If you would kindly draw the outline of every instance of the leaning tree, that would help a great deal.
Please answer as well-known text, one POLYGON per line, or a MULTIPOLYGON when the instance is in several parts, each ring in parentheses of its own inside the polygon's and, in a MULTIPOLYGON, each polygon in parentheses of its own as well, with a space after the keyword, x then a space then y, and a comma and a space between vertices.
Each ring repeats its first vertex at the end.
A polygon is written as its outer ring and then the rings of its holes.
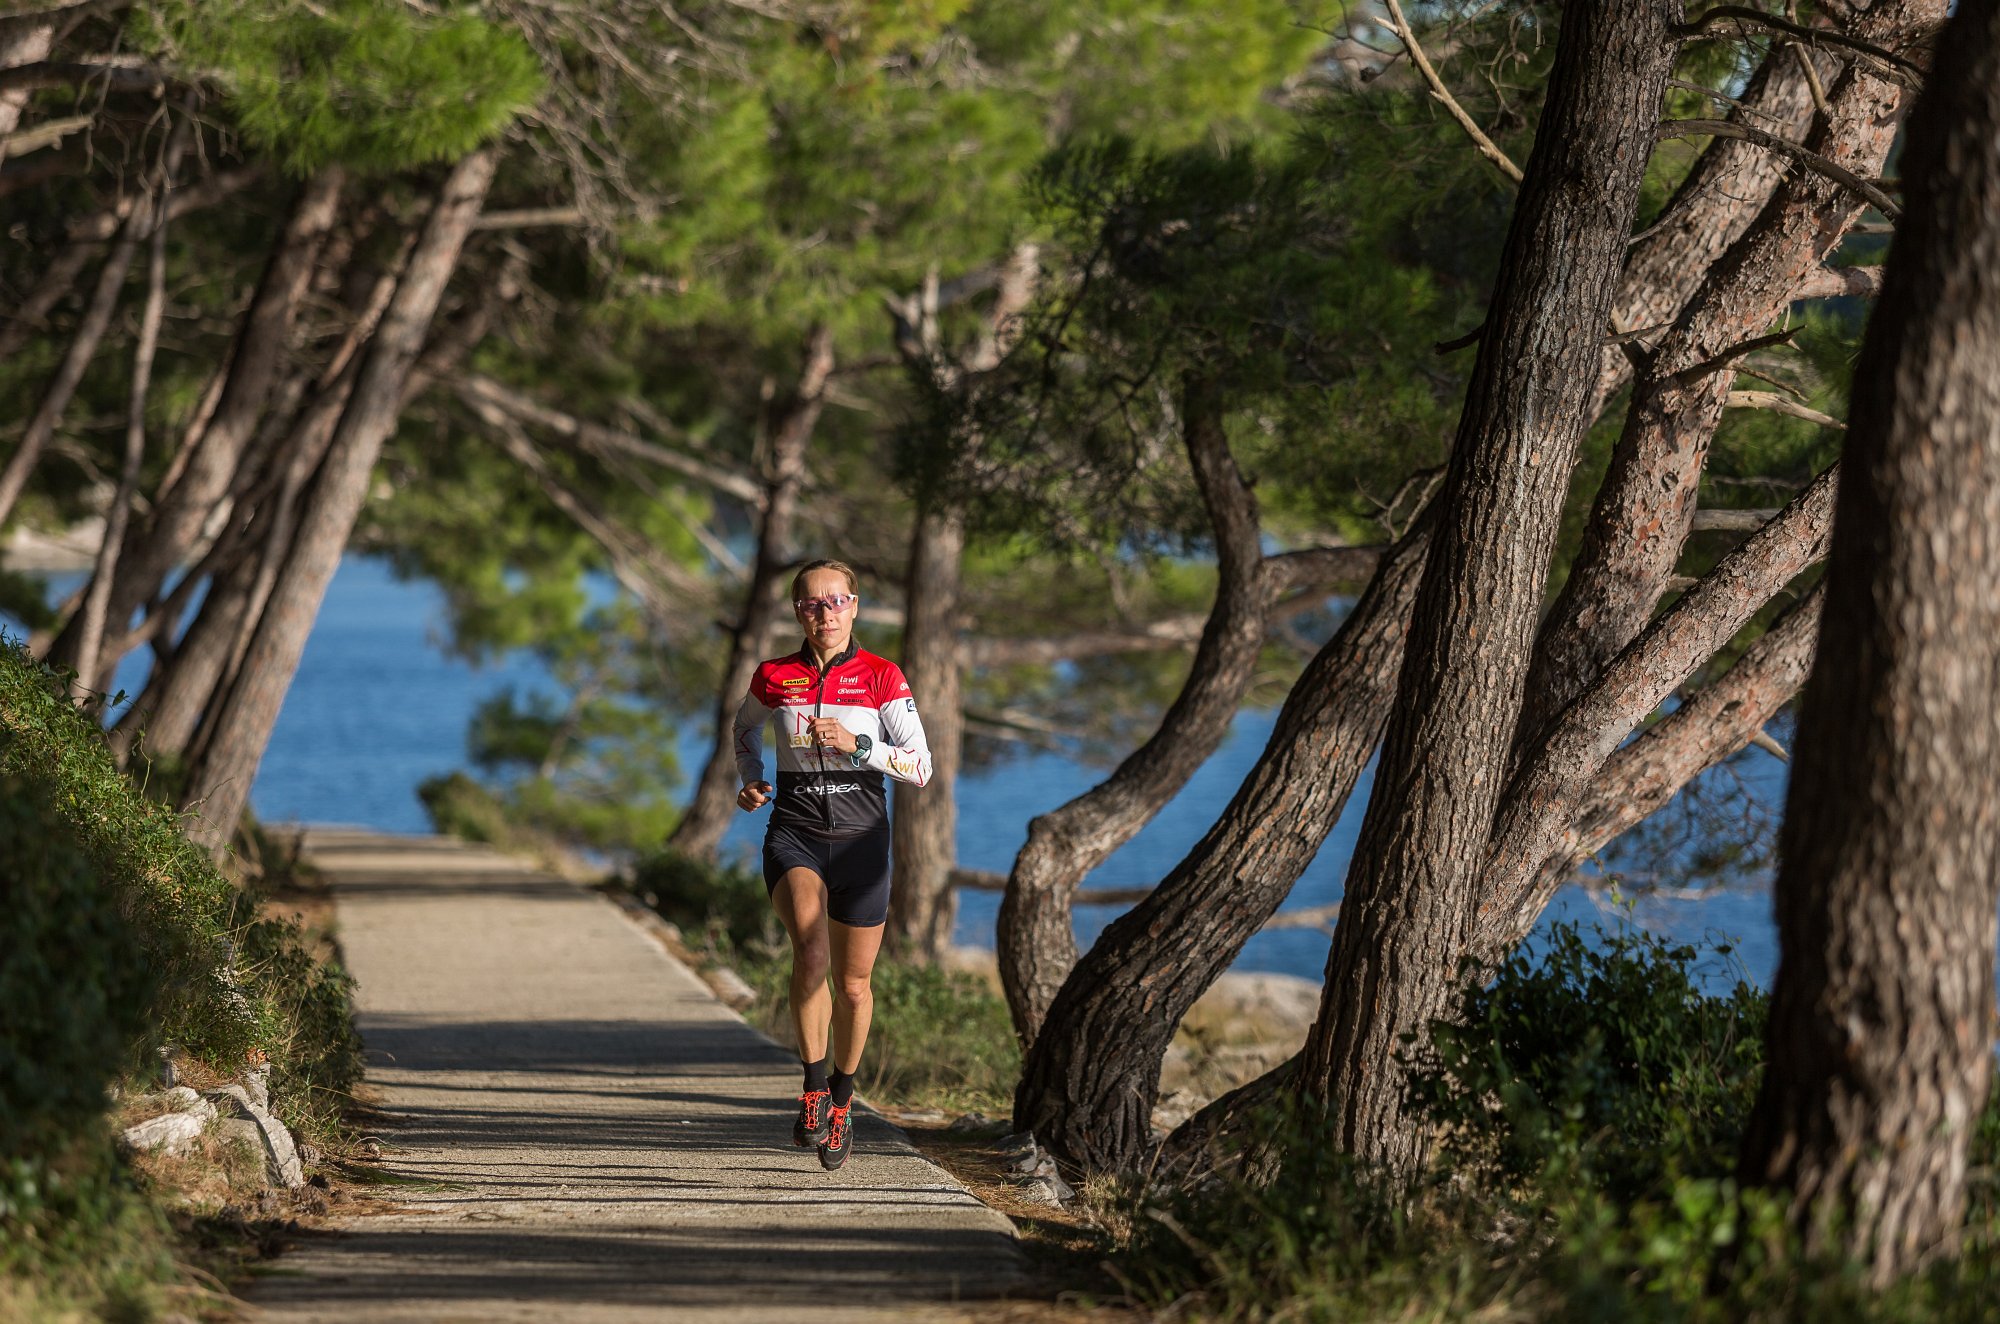
MULTIPOLYGON (((1451 600, 1453 579, 1433 589, 1428 662, 1402 645, 1437 530, 1457 518, 1462 538, 1482 536, 1467 476, 1409 530, 1287 701, 1269 747, 1217 824, 1149 898, 1110 927, 1066 980, 1028 1057, 1015 1114, 1063 1156, 1087 1167, 1133 1167, 1143 1154, 1161 1055, 1181 1015, 1275 907, 1321 843, 1382 733, 1400 677, 1412 699, 1482 676, 1504 650, 1512 660, 1460 697, 1478 718, 1411 728, 1422 705, 1402 704, 1401 777, 1379 777, 1340 930, 1371 929, 1374 944, 1337 937, 1322 1015, 1305 1057, 1191 1120, 1169 1149, 1185 1155, 1250 1102, 1288 1084, 1324 1101, 1395 1095, 1398 1037, 1437 1013, 1463 962, 1490 964, 1518 942, 1576 863, 1661 804, 1698 771, 1752 739, 1795 691, 1815 636, 1817 598, 1803 600, 1725 671, 1713 661, 1752 621, 1768 618, 1825 549, 1832 476, 1822 475, 1697 580, 1680 574, 1694 530, 1743 524, 1696 509, 1710 441, 1726 408, 1769 406, 1769 393, 1733 390, 1733 379, 1782 337, 1772 330, 1797 300, 1868 290, 1868 275, 1832 266, 1842 240, 1867 206, 1896 210, 1874 185, 1941 3, 1877 4, 1846 28, 1778 29, 1756 86, 1768 97, 1788 68, 1811 86, 1814 112, 1802 143, 1723 119, 1659 119, 1656 87, 1642 134, 1618 150, 1644 156, 1654 139, 1712 133, 1735 166, 1711 168, 1765 194, 1745 224, 1743 195, 1685 194, 1635 241, 1622 233, 1606 250, 1618 276, 1590 327, 1596 366, 1535 414, 1536 443, 1516 452, 1524 477, 1560 455, 1542 429, 1576 425, 1568 402, 1599 398, 1607 351, 1625 359, 1631 400, 1561 598, 1536 626, 1547 551, 1500 555, 1524 575, 1498 640, 1484 598, 1451 600), (1705 668, 1713 678, 1628 743, 1627 738, 1705 668), (1744 170, 1742 143, 1786 157, 1785 172, 1744 170), (1417 867, 1449 835, 1466 863, 1417 867), (1713 261, 1646 262, 1655 243, 1713 261), (1450 761, 1451 776, 1431 776, 1426 756, 1450 761), (1349 998, 1361 982, 1392 997, 1349 998), (1516 647, 1525 620, 1533 646, 1516 647)), ((1395 1163, 1422 1150, 1393 1099, 1347 1117, 1348 1144, 1395 1163)), ((1661 25, 1645 64, 1758 21, 1732 8, 1726 20, 1622 17, 1661 25)), ((1503 391, 1542 390, 1554 362, 1517 348, 1503 391)), ((1572 325, 1530 326, 1531 342, 1550 353, 1572 325)), ((1628 94, 1637 75, 1576 59, 1628 94)), ((1572 5, 1566 23, 1613 21, 1572 5)), ((1503 325, 1498 299, 1479 341, 1503 325)), ((1595 182, 1632 181, 1606 166, 1595 182)))
POLYGON ((2000 374, 2000 8, 1963 5, 1947 27, 1901 157, 1906 203, 1859 360, 1826 576, 1822 643, 1803 697, 1775 891, 1781 953, 1767 1038, 1768 1064, 1743 1144, 1743 1179, 1784 1190, 1812 1248, 1862 1258, 1882 1284, 1955 1247, 1967 1199, 1968 1150, 1993 1074, 1996 909, 2000 909, 2000 577, 2000 374))

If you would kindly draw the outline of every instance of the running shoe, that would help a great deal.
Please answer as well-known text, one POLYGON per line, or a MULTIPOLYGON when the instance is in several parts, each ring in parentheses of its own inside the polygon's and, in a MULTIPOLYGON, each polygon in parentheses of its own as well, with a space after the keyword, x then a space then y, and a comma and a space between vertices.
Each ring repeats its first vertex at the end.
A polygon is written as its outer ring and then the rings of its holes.
POLYGON ((826 1141, 829 1130, 828 1110, 830 1101, 830 1091, 823 1089, 804 1093, 799 1096, 800 1110, 793 1129, 794 1143, 800 1147, 813 1147, 826 1141))
POLYGON ((851 1146, 850 1106, 830 1105, 828 1134, 818 1147, 820 1160, 824 1169, 831 1171, 838 1169, 845 1162, 851 1146))

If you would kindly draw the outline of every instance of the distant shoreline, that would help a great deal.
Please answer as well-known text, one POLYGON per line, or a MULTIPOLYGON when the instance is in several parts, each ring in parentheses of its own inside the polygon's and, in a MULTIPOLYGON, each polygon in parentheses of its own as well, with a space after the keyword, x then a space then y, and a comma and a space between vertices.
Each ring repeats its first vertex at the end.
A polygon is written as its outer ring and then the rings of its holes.
POLYGON ((17 526, 0 545, 0 563, 7 570, 18 572, 55 573, 88 571, 93 565, 103 538, 104 522, 101 517, 92 517, 54 533, 17 526))

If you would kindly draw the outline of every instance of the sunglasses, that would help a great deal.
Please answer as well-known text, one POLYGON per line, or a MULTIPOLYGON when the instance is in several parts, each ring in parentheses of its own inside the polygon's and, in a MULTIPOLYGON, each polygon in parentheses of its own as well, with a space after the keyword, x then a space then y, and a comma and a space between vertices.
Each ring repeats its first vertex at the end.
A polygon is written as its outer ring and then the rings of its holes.
POLYGON ((842 593, 795 601, 794 605, 798 611, 805 614, 828 613, 837 613, 845 610, 858 601, 857 595, 842 593))

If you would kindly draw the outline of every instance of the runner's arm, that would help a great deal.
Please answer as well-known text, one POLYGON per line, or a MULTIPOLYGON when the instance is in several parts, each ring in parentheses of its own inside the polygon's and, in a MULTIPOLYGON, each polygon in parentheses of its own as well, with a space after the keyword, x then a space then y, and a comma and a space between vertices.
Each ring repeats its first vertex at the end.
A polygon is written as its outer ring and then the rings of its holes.
POLYGON ((901 696, 882 704, 879 710, 883 739, 872 746, 864 766, 884 774, 894 780, 922 787, 930 780, 933 770, 932 757, 914 699, 904 683, 901 696))
POLYGON ((734 720, 734 747, 740 785, 766 781, 763 763, 763 733, 772 710, 759 700, 753 687, 740 705, 734 720))

